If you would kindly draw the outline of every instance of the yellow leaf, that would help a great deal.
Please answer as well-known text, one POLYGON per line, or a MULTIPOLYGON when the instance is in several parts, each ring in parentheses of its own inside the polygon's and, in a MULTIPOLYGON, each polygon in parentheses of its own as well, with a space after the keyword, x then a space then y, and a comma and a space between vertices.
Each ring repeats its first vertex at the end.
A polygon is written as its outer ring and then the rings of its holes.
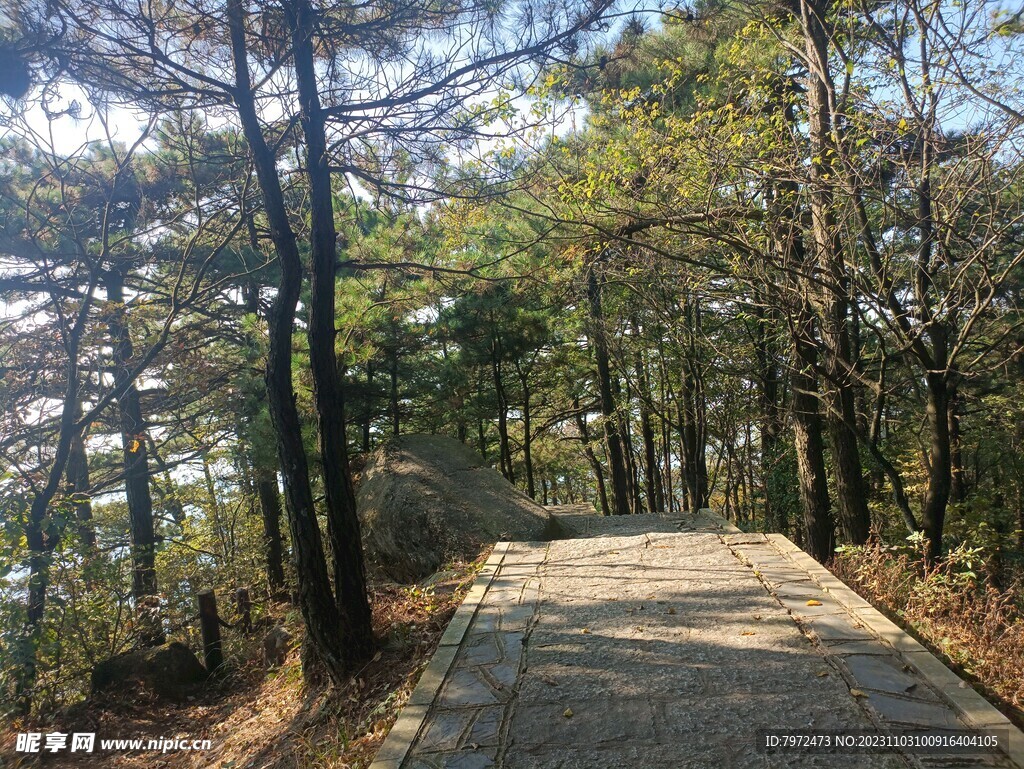
POLYGON ((742 636, 752 636, 756 634, 754 631, 746 630, 741 633, 742 636))
POLYGON ((581 631, 582 634, 591 634, 591 632, 589 628, 582 628, 581 631))
POLYGON ((816 673, 817 678, 818 677, 825 677, 829 675, 828 671, 821 670, 816 673))
POLYGON ((568 706, 563 713, 564 718, 570 718, 573 716, 573 712, 570 707, 569 709, 568 706))
POLYGON ((858 698, 863 698, 868 697, 866 693, 859 689, 851 688, 850 691, 851 695, 858 698))
POLYGON ((134 438, 129 445, 129 453, 136 453, 139 449, 141 445, 140 441, 134 438))
POLYGON ((819 601, 814 599, 811 599, 806 602, 807 607, 808 606, 823 606, 822 602, 819 601))

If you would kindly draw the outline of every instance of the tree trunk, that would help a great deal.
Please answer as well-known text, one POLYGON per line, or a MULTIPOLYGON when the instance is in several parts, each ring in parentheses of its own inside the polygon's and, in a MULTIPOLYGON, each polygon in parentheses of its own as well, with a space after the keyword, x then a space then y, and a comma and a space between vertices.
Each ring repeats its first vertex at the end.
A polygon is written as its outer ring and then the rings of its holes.
POLYGON ((706 452, 706 409, 704 403, 703 378, 697 340, 701 334, 701 310, 696 300, 692 299, 684 305, 683 314, 687 322, 687 337, 683 358, 679 397, 681 420, 681 443, 684 454, 684 473, 691 510, 697 510, 707 507, 709 494, 706 452))
POLYGON ((74 504, 79 534, 83 544, 89 553, 95 553, 97 543, 95 530, 92 520, 92 507, 89 492, 91 487, 88 457, 85 445, 85 436, 80 433, 75 436, 71 442, 66 474, 67 480, 75 495, 74 504))
POLYGON ((867 542, 870 532, 870 516, 867 505, 867 490, 864 482, 856 435, 849 426, 855 419, 853 390, 847 385, 838 387, 830 386, 829 391, 830 409, 828 417, 828 426, 833 459, 839 514, 845 540, 851 544, 860 545, 867 542), (839 409, 842 417, 834 412, 839 409))
POLYGON ((373 380, 374 372, 372 361, 366 362, 366 386, 365 411, 362 424, 362 448, 363 452, 368 454, 371 449, 371 432, 373 416, 373 380))
POLYGON ((66 349, 68 354, 64 395, 61 411, 56 445, 45 483, 33 498, 24 530, 29 574, 25 626, 18 642, 20 663, 15 672, 14 710, 17 714, 26 715, 31 711, 38 669, 38 655, 45 615, 46 595, 50 580, 51 555, 59 539, 44 532, 49 507, 59 488, 72 452, 72 444, 82 428, 76 424, 76 416, 80 407, 79 348, 89 314, 92 309, 97 274, 93 271, 84 299, 80 304, 74 322, 67 331, 66 349))
POLYGON ((536 491, 532 458, 532 434, 531 393, 526 372, 520 370, 520 376, 523 394, 523 428, 524 432, 523 445, 523 455, 526 475, 527 493, 532 499, 536 499, 536 491))
POLYGON ((314 13, 307 0, 295 0, 285 7, 285 15, 290 25, 300 106, 300 120, 305 140, 306 175, 308 179, 311 223, 311 294, 308 332, 314 403, 317 413, 329 536, 333 558, 335 590, 341 622, 340 654, 346 663, 352 664, 368 656, 373 646, 372 618, 368 598, 359 522, 349 468, 344 409, 344 392, 340 386, 335 345, 335 311, 337 256, 337 235, 334 223, 333 198, 324 118, 319 98, 314 60, 313 41, 316 25, 314 13))
POLYGON ((661 474, 654 437, 654 431, 652 425, 652 417, 649 405, 651 395, 647 371, 642 358, 638 355, 636 361, 636 369, 638 386, 640 390, 639 397, 639 414, 641 433, 644 451, 644 472, 647 501, 650 512, 664 512, 664 503, 661 474))
POLYGON ((962 401, 958 386, 951 379, 948 383, 948 427, 950 443, 951 475, 950 501, 960 504, 966 501, 968 491, 963 463, 960 428, 960 413, 962 401))
MULTIPOLYGON (((302 264, 285 205, 274 156, 263 137, 253 97, 247 59, 243 5, 240 0, 229 0, 227 6, 235 75, 234 97, 243 130, 250 148, 280 269, 279 286, 268 317, 269 349, 266 376, 267 395, 271 419, 275 429, 298 584, 299 605, 307 631, 307 641, 331 678, 340 685, 345 679, 345 665, 340 653, 340 617, 332 591, 312 494, 300 420, 293 391, 291 361, 293 324, 302 286, 302 264)), ((308 679, 314 672, 307 667, 304 672, 308 679)))
POLYGON ((590 328, 589 335, 596 363, 602 415, 612 482, 611 512, 616 515, 628 515, 630 501, 626 465, 618 425, 617 410, 612 388, 610 367, 602 304, 602 282, 597 273, 597 265, 591 265, 587 277, 590 328))
POLYGON ((613 374, 611 380, 613 397, 616 403, 628 404, 619 413, 618 426, 617 431, 622 444, 629 498, 630 513, 639 513, 643 511, 642 502, 640 494, 638 471, 635 460, 629 419, 628 414, 631 398, 628 386, 625 395, 623 395, 619 377, 613 374))
POLYGON ((158 590, 155 565, 156 543, 148 462, 148 443, 138 390, 131 379, 131 362, 134 352, 127 321, 123 289, 124 275, 115 268, 104 276, 107 299, 110 304, 108 327, 113 353, 114 383, 120 395, 117 400, 123 457, 124 476, 132 544, 133 576, 133 595, 139 615, 140 645, 153 646, 165 643, 159 616, 143 616, 143 606, 148 612, 156 609, 158 590))
POLYGON ((399 387, 398 352, 397 347, 388 347, 389 398, 389 407, 392 435, 397 438, 400 434, 401 430, 400 396, 399 387))
POLYGON ((494 340, 492 346, 491 364, 493 381, 497 400, 497 418, 499 438, 499 463, 502 474, 509 482, 514 484, 515 479, 512 461, 508 429, 508 406, 501 365, 500 341, 494 340))
POLYGON ((272 596, 280 597, 286 594, 286 587, 284 569, 284 545, 280 526, 281 510, 276 469, 262 466, 256 468, 257 480, 256 484, 260 505, 263 528, 264 552, 268 585, 272 596))
POLYGON ((830 84, 829 35, 825 25, 827 3, 820 0, 801 0, 801 11, 806 55, 810 65, 807 87, 810 186, 811 230, 816 260, 827 280, 820 283, 820 298, 822 321, 822 337, 827 350, 825 365, 829 381, 825 390, 828 404, 827 421, 832 449, 838 508, 845 538, 852 543, 861 545, 868 540, 870 520, 860 458, 854 429, 856 418, 853 370, 848 324, 848 278, 836 219, 833 190, 836 154, 829 98, 830 84))
POLYGON ((805 550, 822 564, 831 558, 835 547, 834 523, 829 502, 822 432, 822 424, 817 393, 817 381, 814 371, 816 351, 814 346, 802 337, 812 332, 809 312, 805 309, 801 314, 794 340, 793 366, 791 374, 794 434, 800 492, 806 539, 805 550))
POLYGON ((946 509, 949 500, 952 480, 951 465, 951 447, 948 416, 949 398, 947 377, 944 372, 932 372, 927 375, 927 400, 926 413, 930 433, 928 483, 923 503, 921 521, 924 534, 928 541, 927 558, 933 562, 943 554, 942 541, 946 509))
POLYGON ((758 372, 759 400, 759 428, 761 448, 760 462, 764 492, 764 525, 767 532, 786 532, 788 524, 788 512, 782 502, 783 490, 779 481, 781 454, 779 447, 782 429, 782 416, 779 404, 779 393, 780 375, 777 353, 770 336, 770 325, 772 318, 759 304, 755 312, 757 321, 754 333, 754 349, 758 372))
MULTIPOLYGON (((579 403, 577 399, 574 403, 575 418, 585 454, 594 474, 598 492, 601 514, 607 516, 612 514, 607 492, 603 468, 592 447, 590 435, 585 416, 580 411, 579 403)), ((557 493, 554 481, 552 487, 553 493, 557 493)))

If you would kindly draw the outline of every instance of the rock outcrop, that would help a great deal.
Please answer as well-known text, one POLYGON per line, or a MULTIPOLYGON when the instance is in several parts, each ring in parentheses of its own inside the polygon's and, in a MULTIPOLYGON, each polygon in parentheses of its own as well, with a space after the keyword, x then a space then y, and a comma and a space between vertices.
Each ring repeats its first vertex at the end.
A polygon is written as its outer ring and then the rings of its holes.
POLYGON ((99 663, 92 672, 91 687, 93 694, 105 691, 134 692, 141 686, 158 695, 172 698, 181 696, 193 687, 207 680, 207 671, 190 649, 181 642, 172 642, 159 646, 129 651, 99 663))
POLYGON ((383 446, 368 460, 358 492, 358 506, 368 567, 372 575, 406 583, 418 582, 440 569, 447 561, 475 559, 483 546, 502 540, 540 541, 552 538, 552 521, 547 511, 482 462, 477 452, 451 438, 431 435, 406 435, 383 446))

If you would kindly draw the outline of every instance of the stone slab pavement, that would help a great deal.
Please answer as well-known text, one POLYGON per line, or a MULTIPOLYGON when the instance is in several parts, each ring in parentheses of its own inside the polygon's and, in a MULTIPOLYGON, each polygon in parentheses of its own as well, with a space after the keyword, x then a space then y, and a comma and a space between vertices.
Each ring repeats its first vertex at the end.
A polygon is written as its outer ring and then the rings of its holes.
POLYGON ((1021 733, 969 698, 954 675, 924 651, 952 680, 931 669, 907 635, 897 636, 882 617, 822 569, 782 537, 740 534, 712 514, 687 518, 570 516, 562 528, 576 538, 544 543, 511 543, 497 547, 375 762, 372 769, 504 768, 515 769, 758 767, 918 768, 1013 767, 1021 733), (931 737, 993 734, 1010 752, 954 752, 890 747, 874 752, 766 751, 765 732, 837 735, 860 733, 888 741, 926 733, 931 737))

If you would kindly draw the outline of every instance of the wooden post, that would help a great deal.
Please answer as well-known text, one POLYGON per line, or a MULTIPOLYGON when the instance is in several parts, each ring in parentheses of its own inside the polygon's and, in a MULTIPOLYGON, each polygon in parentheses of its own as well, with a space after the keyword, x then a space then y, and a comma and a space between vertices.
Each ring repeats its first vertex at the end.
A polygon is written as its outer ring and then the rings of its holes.
POLYGON ((252 623, 251 614, 252 604, 248 589, 245 587, 239 587, 236 592, 236 625, 243 634, 249 634, 252 630, 252 623))
POLYGON ((217 611, 215 594, 213 588, 198 593, 198 600, 201 630, 205 665, 208 673, 214 673, 223 663, 223 655, 220 628, 220 623, 217 611))

